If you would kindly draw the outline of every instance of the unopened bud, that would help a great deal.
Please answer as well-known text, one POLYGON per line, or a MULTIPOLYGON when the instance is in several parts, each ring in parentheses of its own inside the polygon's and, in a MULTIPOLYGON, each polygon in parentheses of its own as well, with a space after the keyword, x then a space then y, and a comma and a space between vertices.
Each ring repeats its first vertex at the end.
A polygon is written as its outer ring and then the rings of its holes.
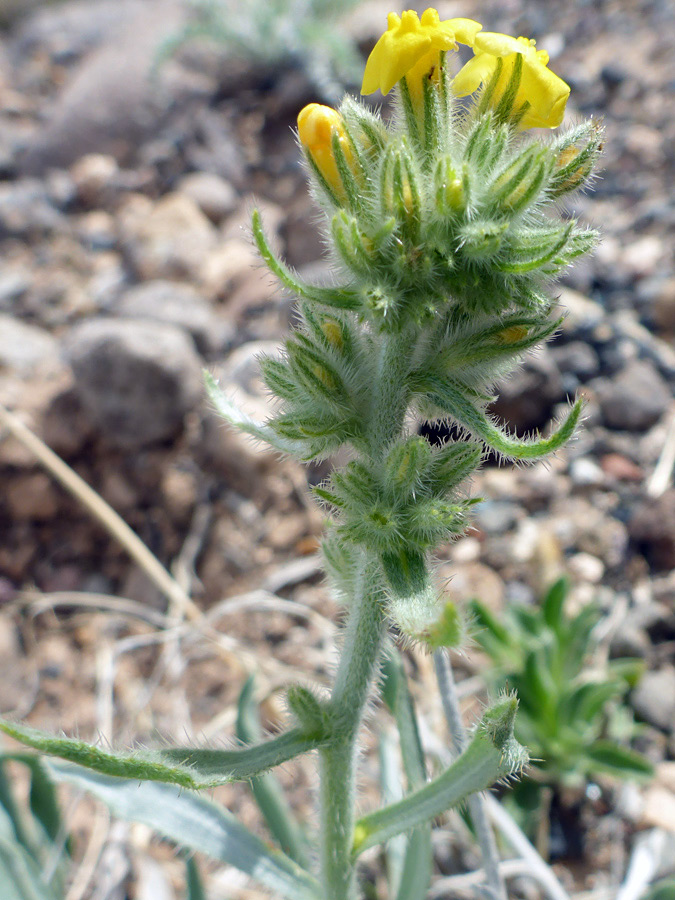
POLYGON ((595 164, 603 148, 603 127, 597 120, 581 126, 562 139, 555 148, 554 167, 549 190, 550 196, 557 197, 575 190, 583 185, 592 173, 595 164))
POLYGON ((353 170, 355 163, 354 154, 340 113, 330 107, 315 103, 311 103, 303 108, 298 116, 298 136, 326 190, 337 204, 344 203, 348 198, 350 185, 344 182, 350 178, 346 171, 353 170))

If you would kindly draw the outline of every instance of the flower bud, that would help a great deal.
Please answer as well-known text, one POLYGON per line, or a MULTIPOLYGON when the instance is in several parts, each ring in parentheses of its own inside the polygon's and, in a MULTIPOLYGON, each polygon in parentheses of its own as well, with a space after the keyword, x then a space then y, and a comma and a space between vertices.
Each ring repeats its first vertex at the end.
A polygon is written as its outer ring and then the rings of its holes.
POLYGON ((453 215, 465 209, 467 204, 467 179, 461 175, 457 173, 449 157, 445 156, 439 159, 434 172, 435 202, 437 212, 443 216, 453 215))
POLYGON ((311 103, 303 108, 298 116, 298 135, 300 142, 305 149, 314 170, 326 191, 337 205, 343 205, 355 191, 353 174, 356 163, 352 146, 346 131, 343 118, 337 111, 329 107, 315 103, 311 103))
POLYGON ((407 236, 414 242, 418 236, 421 210, 420 194, 412 160, 407 151, 399 147, 390 149, 384 160, 381 176, 381 194, 382 212, 384 217, 393 216, 400 222, 406 226, 407 236))
POLYGON ((496 177, 490 188, 490 195, 497 205, 500 212, 514 213, 520 211, 535 200, 544 184, 548 168, 548 163, 545 157, 545 152, 535 145, 530 147, 523 153, 509 166, 496 177))
POLYGON ((554 167, 549 189, 550 196, 557 197, 575 190, 583 185, 591 175, 595 164, 603 148, 603 128, 599 121, 594 120, 574 129, 554 146, 554 167))

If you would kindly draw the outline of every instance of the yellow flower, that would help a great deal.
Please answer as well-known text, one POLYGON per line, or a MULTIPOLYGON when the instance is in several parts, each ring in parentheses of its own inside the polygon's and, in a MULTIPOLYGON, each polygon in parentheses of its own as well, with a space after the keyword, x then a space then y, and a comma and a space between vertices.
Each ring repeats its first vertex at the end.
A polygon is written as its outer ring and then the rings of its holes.
POLYGON ((345 200, 346 194, 333 149, 333 138, 336 134, 339 144, 347 164, 351 164, 354 158, 351 145, 346 133, 341 115, 335 109, 312 102, 301 110, 297 119, 299 140, 311 157, 330 190, 341 200, 345 200))
POLYGON ((361 94, 369 94, 379 90, 386 95, 397 82, 407 75, 410 81, 419 81, 440 63, 440 52, 457 49, 457 42, 472 46, 475 36, 483 26, 470 19, 458 18, 440 21, 438 12, 430 7, 423 14, 420 21, 416 12, 411 10, 404 11, 400 17, 393 12, 388 15, 388 29, 378 40, 369 57, 365 69, 361 94))
POLYGON ((519 122, 519 128, 555 128, 561 124, 571 87, 547 68, 549 57, 545 50, 536 50, 535 41, 522 37, 514 38, 503 34, 484 32, 476 36, 473 47, 475 56, 459 72, 453 82, 453 91, 459 96, 465 96, 476 91, 481 84, 488 85, 498 66, 498 60, 502 59, 502 68, 496 85, 489 99, 490 106, 496 107, 508 88, 518 54, 522 57, 522 72, 518 89, 511 107, 514 115, 519 113, 524 105, 529 104, 519 122))

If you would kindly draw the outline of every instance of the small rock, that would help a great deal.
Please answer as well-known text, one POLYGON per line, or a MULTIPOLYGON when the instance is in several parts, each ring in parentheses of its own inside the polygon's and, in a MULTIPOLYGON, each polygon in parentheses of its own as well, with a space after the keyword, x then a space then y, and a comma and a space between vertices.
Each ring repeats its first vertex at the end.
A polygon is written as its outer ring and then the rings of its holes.
POLYGON ((4 369, 8 369, 21 376, 33 375, 38 370, 49 371, 58 364, 58 343, 54 337, 46 331, 36 326, 27 324, 9 316, 0 314, 0 372, 4 369))
POLYGON ((11 182, 0 184, 0 239, 15 237, 26 239, 34 239, 64 227, 64 217, 53 204, 43 183, 34 178, 23 178, 11 182))
POLYGON ((177 191, 189 197, 212 222, 218 223, 232 213, 237 205, 237 193, 230 183, 218 175, 208 172, 194 172, 183 177, 177 185, 177 191))
POLYGON ((107 319, 101 318, 88 321, 76 327, 67 338, 66 355, 74 370, 76 389, 88 419, 112 444, 127 449, 134 449, 171 437, 181 428, 185 414, 197 405, 202 395, 201 363, 189 338, 174 326, 154 322, 107 319))
POLYGON ((72 167, 70 172, 75 188, 78 201, 87 206, 93 206, 102 204, 109 189, 110 184, 119 171, 119 167, 115 158, 109 155, 97 153, 95 154, 84 154, 72 167))
POLYGON ((600 582, 605 572, 605 567, 602 561, 589 553, 579 552, 570 557, 568 561, 568 568, 571 576, 578 581, 592 584, 596 584, 600 582))
POLYGON ((659 497, 645 500, 636 508, 629 523, 629 535, 653 566, 657 569, 667 571, 675 569, 675 489, 672 488, 659 497))
POLYGON ((501 535, 514 528, 516 524, 524 515, 522 508, 517 504, 506 501, 495 501, 487 500, 475 507, 475 523, 484 533, 501 535))
POLYGON ((481 563, 476 562, 456 567, 451 563, 442 564, 437 571, 438 578, 441 584, 447 581, 446 591, 453 601, 461 605, 472 599, 478 599, 495 612, 500 611, 503 605, 505 593, 504 583, 499 575, 491 568, 481 563))
POLYGON ((644 472, 636 463, 624 456, 618 453, 609 453, 602 456, 600 460, 600 465, 604 473, 610 478, 618 481, 635 482, 641 482, 644 478, 644 472))
POLYGON ((631 696, 632 705, 638 715, 647 722, 666 732, 672 731, 675 724, 675 671, 671 668, 665 668, 655 671, 650 671, 645 674, 631 696))
POLYGON ((203 295, 189 285, 184 283, 159 279, 143 283, 126 291, 118 302, 115 310, 120 316, 158 321, 177 326, 189 332, 201 354, 208 354, 216 350, 222 350, 233 338, 233 329, 229 322, 217 318, 213 312, 210 304, 203 295))
POLYGON ((134 196, 122 209, 118 218, 122 245, 130 262, 141 280, 164 278, 186 278, 196 280, 200 277, 209 254, 218 245, 217 233, 213 225, 190 198, 180 193, 166 194, 156 205, 144 197, 134 196))
POLYGON ((58 514, 58 499, 53 482, 47 475, 41 472, 13 476, 7 483, 5 495, 11 519, 18 521, 46 522, 53 519, 58 514))
POLYGON ((550 352, 560 372, 574 374, 583 383, 600 374, 600 362, 597 354, 589 344, 582 341, 573 341, 569 343, 551 347, 550 352))
POLYGON ((609 428, 631 431, 644 431, 656 423, 668 408, 672 400, 672 393, 667 383, 660 375, 652 363, 645 360, 636 360, 629 363, 613 381, 599 379, 592 384, 597 394, 604 421, 609 428))
POLYGON ((578 457, 571 462, 570 467, 570 474, 573 484, 580 487, 600 487, 604 485, 606 481, 605 474, 601 468, 594 460, 587 457, 578 457))

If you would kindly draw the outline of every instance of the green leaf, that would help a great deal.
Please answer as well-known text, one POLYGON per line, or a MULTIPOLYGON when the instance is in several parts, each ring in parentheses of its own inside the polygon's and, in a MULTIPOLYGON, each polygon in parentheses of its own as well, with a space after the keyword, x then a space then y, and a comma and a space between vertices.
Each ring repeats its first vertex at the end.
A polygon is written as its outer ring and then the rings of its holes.
POLYGON ((568 581, 564 578, 559 578, 551 587, 548 591, 543 601, 542 610, 544 619, 549 627, 558 633, 563 619, 563 610, 566 597, 569 587, 568 581))
POLYGON ((202 796, 182 790, 172 785, 113 778, 62 762, 48 762, 48 770, 57 781, 66 782, 86 790, 105 803, 115 815, 123 819, 144 824, 185 849, 202 852, 249 875, 268 889, 292 900, 320 900, 322 894, 319 884, 314 878, 281 852, 272 850, 236 820, 231 813, 202 796))
POLYGON ((0 806, 0 895, 3 900, 60 900, 49 885, 42 879, 41 869, 37 861, 17 839, 12 819, 3 806, 0 806))
POLYGON ((631 775, 638 777, 651 777, 654 773, 653 765, 647 758, 640 754, 627 748, 622 747, 609 741, 599 740, 586 749, 586 755, 593 762, 594 766, 611 773, 625 777, 631 775))
POLYGON ((330 307, 349 310, 361 308, 361 299, 354 290, 347 287, 333 288, 307 285, 298 279, 290 269, 275 257, 268 243, 262 227, 259 211, 254 209, 252 217, 253 235, 260 254, 271 271, 281 282, 284 286, 306 300, 330 307))
POLYGON ((643 900, 675 900, 675 879, 664 879, 654 885, 644 897, 643 900))
POLYGON ((0 730, 22 743, 47 755, 59 757, 85 767, 111 776, 169 783, 192 789, 202 789, 247 779, 321 745, 321 741, 305 737, 298 728, 255 746, 237 750, 202 749, 189 747, 165 748, 151 751, 141 750, 126 754, 112 753, 76 739, 54 737, 26 726, 0 719, 0 730))
POLYGON ((245 413, 237 408, 234 403, 225 396, 212 374, 205 369, 203 375, 207 392, 216 412, 220 415, 232 426, 256 439, 263 441, 278 450, 292 455, 297 453, 299 449, 298 442, 288 439, 276 433, 269 425, 257 423, 245 413))
POLYGON ((433 376, 427 376, 420 385, 419 389, 429 402, 457 421, 462 426, 506 458, 527 460, 540 458, 562 447, 572 435, 581 414, 583 403, 581 399, 576 402, 559 428, 548 437, 521 441, 510 436, 492 422, 484 411, 477 408, 469 400, 464 386, 433 376))
MULTIPOLYGON (((272 834, 286 854, 305 869, 309 869, 309 849, 306 837, 295 819, 283 793, 283 789, 273 774, 267 773, 251 779, 250 786, 259 807, 272 834)), ((255 681, 252 675, 244 685, 239 696, 237 722, 237 736, 244 744, 260 740, 261 732, 257 705, 254 698, 255 681)))
POLYGON ((513 728, 518 701, 513 697, 505 697, 485 713, 470 744, 457 760, 442 774, 400 801, 361 818, 356 824, 353 853, 355 857, 370 847, 383 843, 396 835, 428 822, 448 809, 466 800, 469 795, 484 790, 500 779, 520 773, 528 760, 527 752, 513 737, 513 728))
MULTIPOLYGON (((400 655, 391 647, 383 665, 383 695, 395 719, 399 734, 402 758, 410 790, 422 787, 426 781, 426 766, 413 701, 408 688, 408 682, 400 655)), ((427 822, 415 828, 407 839, 404 852, 398 862, 396 884, 390 883, 390 894, 398 900, 424 900, 431 878, 432 864, 431 825, 427 822)), ((400 840, 399 836, 392 839, 391 844, 400 840)))
POLYGON ((186 860, 186 878, 187 900, 207 900, 198 867, 194 858, 191 854, 186 860))

